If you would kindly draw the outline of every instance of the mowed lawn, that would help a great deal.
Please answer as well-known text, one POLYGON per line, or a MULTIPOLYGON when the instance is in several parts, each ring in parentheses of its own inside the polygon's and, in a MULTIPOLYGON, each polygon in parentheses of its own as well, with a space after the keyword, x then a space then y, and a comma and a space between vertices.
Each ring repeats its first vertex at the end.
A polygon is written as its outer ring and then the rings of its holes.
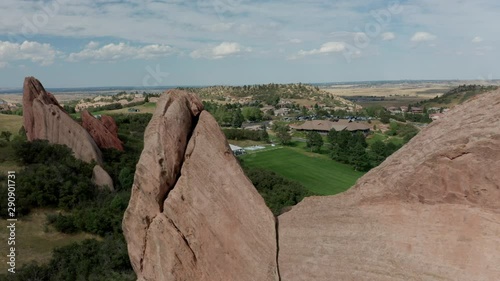
POLYGON ((350 166, 336 162, 323 155, 301 152, 296 149, 285 147, 272 150, 245 155, 241 157, 245 166, 257 168, 261 168, 273 171, 289 179, 297 181, 316 194, 321 195, 333 195, 344 191, 353 186, 357 179, 365 173, 356 171, 350 166))

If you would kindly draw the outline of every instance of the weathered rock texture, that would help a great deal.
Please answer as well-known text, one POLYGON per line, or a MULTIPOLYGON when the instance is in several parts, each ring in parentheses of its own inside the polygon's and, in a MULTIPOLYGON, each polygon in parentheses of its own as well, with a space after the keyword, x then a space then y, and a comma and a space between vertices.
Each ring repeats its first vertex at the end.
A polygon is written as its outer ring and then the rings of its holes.
POLYGON ((47 92, 39 81, 33 77, 27 77, 24 82, 23 105, 23 110, 24 126, 26 130, 28 140, 42 139, 47 140, 51 143, 62 144, 71 148, 74 153, 75 157, 87 162, 95 161, 99 164, 102 164, 102 159, 101 152, 92 138, 87 131, 69 116, 62 108, 57 101, 54 96, 47 92))
POLYGON ((92 181, 96 186, 100 187, 105 188, 112 191, 114 190, 113 180, 112 179, 106 171, 99 165, 95 165, 93 169, 92 181))
POLYGON ((145 132, 145 147, 137 167, 131 198, 123 220, 123 229, 133 267, 140 280, 218 280, 257 280, 262 281, 278 279, 276 234, 274 217, 260 196, 245 175, 234 157, 224 136, 213 117, 203 109, 200 100, 192 94, 181 91, 169 91, 159 99, 156 111, 145 132))
POLYGON ((99 148, 113 148, 118 150, 123 151, 123 145, 119 138, 117 134, 118 130, 117 126, 112 117, 104 115, 100 118, 103 118, 102 121, 97 119, 90 113, 86 110, 81 111, 82 124, 83 128, 89 132, 92 137, 99 148))
POLYGON ((352 189, 337 196, 307 198, 288 212, 279 217, 279 263, 282 280, 426 280, 500 280, 500 91, 482 95, 452 110, 443 118, 432 123, 404 147, 389 158, 385 162, 362 177, 352 189))
POLYGON ((110 116, 106 115, 102 115, 100 120, 102 123, 109 131, 110 132, 117 137, 118 137, 118 127, 114 119, 110 116))

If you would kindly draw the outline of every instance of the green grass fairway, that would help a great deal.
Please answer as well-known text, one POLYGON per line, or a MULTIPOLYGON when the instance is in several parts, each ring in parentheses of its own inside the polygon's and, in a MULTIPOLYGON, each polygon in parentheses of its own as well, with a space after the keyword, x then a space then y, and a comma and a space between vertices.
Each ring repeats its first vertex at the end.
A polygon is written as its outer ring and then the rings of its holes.
POLYGON ((299 182, 311 191, 319 195, 333 195, 344 191, 351 187, 364 173, 355 171, 350 166, 339 163, 329 159, 326 156, 312 153, 304 153, 296 149, 285 147, 277 149, 245 155, 241 157, 247 167, 261 168, 273 171, 285 177, 299 182))

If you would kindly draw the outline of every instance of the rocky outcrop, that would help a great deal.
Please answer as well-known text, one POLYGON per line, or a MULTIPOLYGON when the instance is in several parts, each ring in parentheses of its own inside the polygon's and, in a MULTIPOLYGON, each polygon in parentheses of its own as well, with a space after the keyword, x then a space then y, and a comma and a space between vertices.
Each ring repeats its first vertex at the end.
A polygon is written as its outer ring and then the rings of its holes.
POLYGON ((87 162, 95 161, 99 164, 102 164, 102 159, 101 152, 88 132, 69 116, 62 108, 53 95, 47 92, 39 81, 33 77, 27 77, 24 82, 23 105, 23 112, 24 126, 29 141, 37 139, 42 139, 47 140, 52 143, 65 145, 72 149, 76 158, 80 159, 87 162))
POLYGON ((385 162, 362 177, 352 189, 337 196, 307 198, 288 212, 279 217, 279 263, 282 280, 487 280, 496 281, 500 275, 500 181, 500 91, 478 96, 472 100, 451 110, 445 117, 432 123, 400 150, 390 157, 385 162))
POLYGON ((108 130, 110 132, 115 136, 118 138, 118 127, 115 121, 111 116, 105 115, 101 115, 101 119, 100 120, 102 123, 108 130))
POLYGON ((103 148, 107 149, 112 148, 123 151, 123 145, 119 138, 117 134, 118 130, 117 126, 112 117, 108 116, 100 117, 105 119, 101 121, 96 118, 90 113, 86 110, 81 111, 82 124, 83 128, 89 132, 92 137, 99 148, 103 148))
POLYGON ((278 280, 276 235, 274 217, 242 170, 234 157, 224 136, 213 117, 203 109, 201 102, 192 93, 170 90, 160 98, 155 112, 145 132, 145 145, 137 167, 130 201, 123 220, 123 230, 127 242, 130 259, 139 280, 260 280, 278 280))
POLYGON ((93 169, 92 180, 93 183, 97 186, 103 188, 105 188, 111 191, 114 191, 114 187, 112 178, 109 175, 100 165, 95 165, 93 169))

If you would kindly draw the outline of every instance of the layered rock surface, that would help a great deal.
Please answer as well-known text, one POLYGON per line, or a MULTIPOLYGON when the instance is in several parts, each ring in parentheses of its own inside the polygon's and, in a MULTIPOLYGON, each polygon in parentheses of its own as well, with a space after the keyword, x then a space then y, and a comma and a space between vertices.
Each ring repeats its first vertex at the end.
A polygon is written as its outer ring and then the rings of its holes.
POLYGON ((47 92, 39 81, 33 77, 27 77, 24 82, 23 105, 23 116, 27 137, 29 141, 37 139, 47 140, 51 143, 66 145, 72 149, 76 158, 80 159, 87 162, 95 161, 99 164, 102 164, 102 159, 101 152, 92 138, 87 131, 69 116, 62 108, 53 95, 47 92))
POLYGON ((363 177, 347 192, 336 196, 307 198, 288 212, 279 217, 279 266, 282 280, 499 280, 500 274, 500 91, 479 96, 452 110, 443 118, 432 123, 401 149, 363 177))
POLYGON ((82 124, 83 128, 89 132, 92 137, 99 148, 107 148, 105 149, 113 148, 118 150, 123 151, 123 145, 121 141, 118 137, 118 128, 113 118, 109 116, 103 115, 101 116, 101 120, 99 120, 86 110, 81 111, 82 124))
POLYGON ((139 280, 263 280, 278 280, 276 234, 274 217, 241 169, 216 121, 203 107, 198 98, 187 92, 172 90, 163 95, 158 102, 157 108, 145 132, 145 147, 137 166, 131 198, 123 220, 123 228, 131 261, 139 280))

